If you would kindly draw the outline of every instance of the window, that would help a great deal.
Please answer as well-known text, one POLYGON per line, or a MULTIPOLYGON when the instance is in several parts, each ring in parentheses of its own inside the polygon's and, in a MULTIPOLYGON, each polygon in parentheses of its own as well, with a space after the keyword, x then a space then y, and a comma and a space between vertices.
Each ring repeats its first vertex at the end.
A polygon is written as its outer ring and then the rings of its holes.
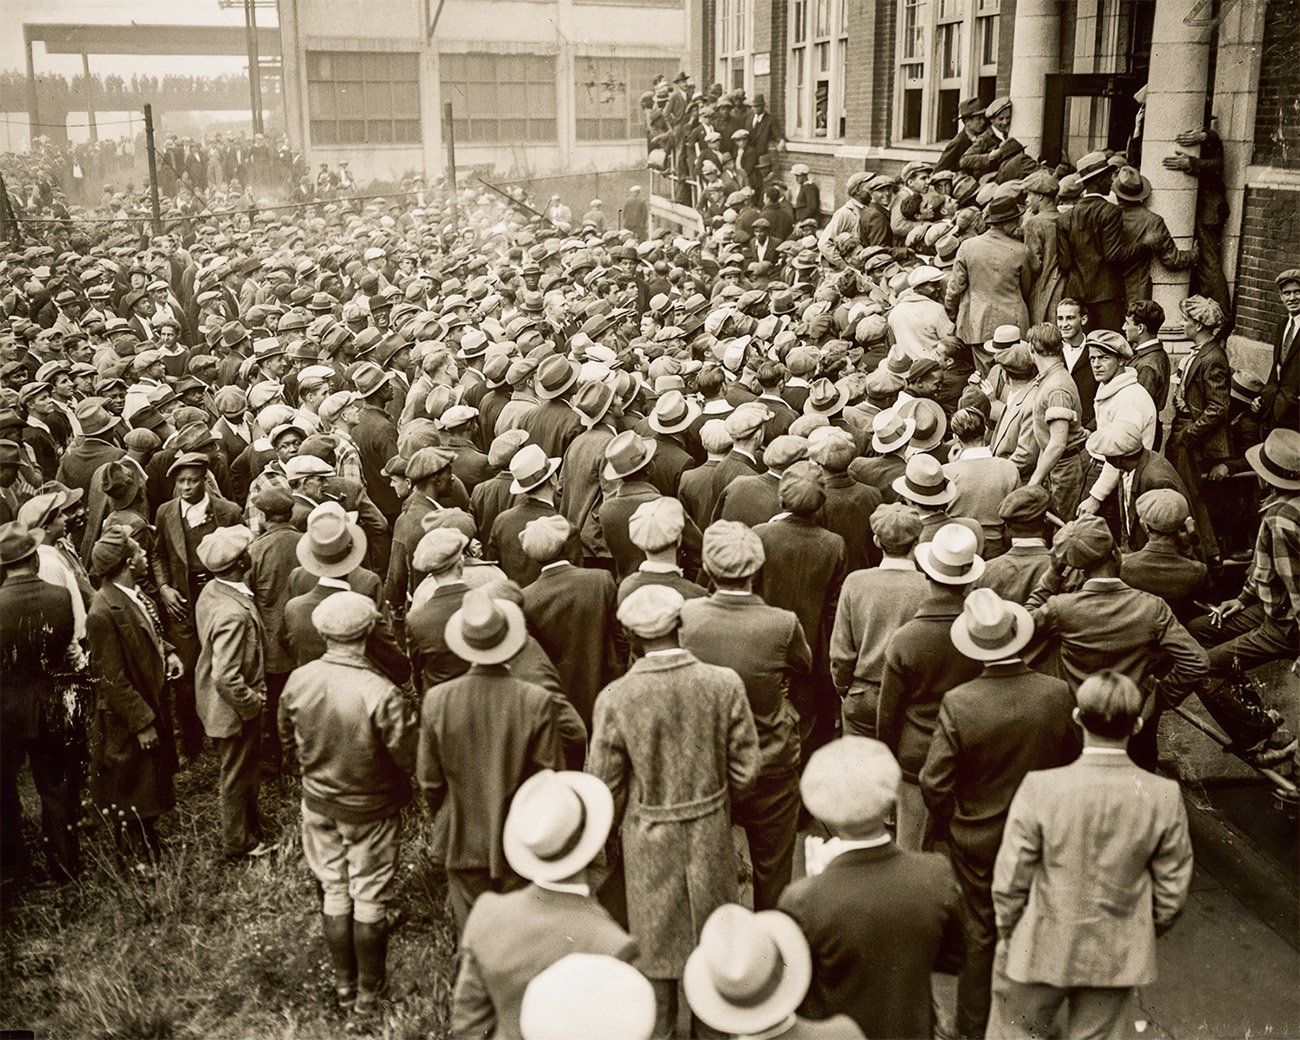
POLYGON ((748 65, 752 24, 749 5, 753 0, 718 0, 716 37, 718 41, 717 80, 728 92, 739 89, 750 90, 751 84, 748 79, 748 65))
POLYGON ((897 0, 899 7, 894 138, 926 144, 947 140, 958 131, 958 109, 962 98, 977 96, 988 103, 995 96, 997 71, 1000 0, 897 0))
POLYGON ((645 132, 640 103, 641 94, 651 89, 655 77, 660 74, 670 78, 676 73, 669 59, 636 59, 589 57, 575 57, 575 136, 578 141, 623 141, 644 138, 645 132))
POLYGON ((555 59, 550 56, 523 54, 444 54, 441 58, 441 87, 443 100, 452 102, 454 133, 457 141, 480 143, 552 143, 558 141, 555 72, 555 59))
POLYGON ((791 137, 810 139, 842 139, 846 129, 845 86, 848 57, 848 0, 789 0, 790 78, 793 88, 789 95, 786 119, 791 137))
POLYGON ((317 52, 307 53, 307 79, 311 137, 315 145, 419 143, 421 135, 418 56, 412 53, 366 52, 317 52))

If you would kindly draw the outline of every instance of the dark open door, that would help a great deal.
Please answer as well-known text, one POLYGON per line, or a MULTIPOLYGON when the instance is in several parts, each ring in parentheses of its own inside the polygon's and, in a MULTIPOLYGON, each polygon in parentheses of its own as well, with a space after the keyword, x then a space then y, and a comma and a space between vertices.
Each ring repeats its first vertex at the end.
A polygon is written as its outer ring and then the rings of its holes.
POLYGON ((1042 159, 1053 164, 1065 161, 1075 163, 1086 151, 1094 149, 1124 150, 1133 129, 1138 106, 1133 96, 1145 81, 1142 77, 1120 74, 1096 73, 1063 73, 1046 75, 1042 159))

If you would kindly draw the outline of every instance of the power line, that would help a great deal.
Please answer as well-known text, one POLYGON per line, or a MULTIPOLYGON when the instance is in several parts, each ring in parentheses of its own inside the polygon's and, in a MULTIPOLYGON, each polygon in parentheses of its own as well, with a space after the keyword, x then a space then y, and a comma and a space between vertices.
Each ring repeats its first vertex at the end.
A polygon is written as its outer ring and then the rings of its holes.
MULTIPOLYGON (((90 122, 59 123, 25 120, 27 119, 11 119, 0 117, 0 122, 4 122, 10 125, 37 127, 60 128, 89 128, 90 122)), ((112 120, 96 120, 94 125, 99 126, 130 125, 143 120, 138 119, 112 120)))

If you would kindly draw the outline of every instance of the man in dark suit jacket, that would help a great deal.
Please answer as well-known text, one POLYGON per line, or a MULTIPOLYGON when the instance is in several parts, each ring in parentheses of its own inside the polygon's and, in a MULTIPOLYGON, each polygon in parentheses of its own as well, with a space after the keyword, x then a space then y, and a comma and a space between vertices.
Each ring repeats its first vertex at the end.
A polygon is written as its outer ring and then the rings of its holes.
POLYGON ((881 492, 876 488, 853 479, 847 471, 857 453, 854 439, 848 431, 829 427, 815 431, 809 439, 809 458, 820 466, 825 500, 820 513, 820 522, 827 530, 839 535, 845 542, 845 574, 876 565, 881 560, 881 550, 874 542, 870 517, 883 500, 881 492))
POLYGON ((1121 331, 1125 307, 1124 267, 1142 245, 1126 241, 1119 207, 1108 198, 1115 168, 1109 165, 1105 152, 1091 152, 1078 161, 1078 174, 1084 183, 1085 195, 1059 220, 1060 265, 1066 276, 1065 294, 1084 303, 1090 328, 1121 331))
POLYGON ((813 962, 812 983, 800 1010, 804 1016, 820 1020, 842 1012, 850 1016, 869 1040, 926 1040, 935 1035, 930 973, 937 970, 951 971, 961 949, 960 898, 950 865, 939 854, 904 851, 891 841, 885 820, 897 797, 901 771, 885 746, 869 738, 849 736, 816 751, 810 759, 799 788, 806 808, 835 836, 810 850, 808 876, 792 884, 783 894, 778 907, 796 921, 808 940, 813 962))
POLYGON ((75 439, 61 458, 57 470, 56 479, 70 488, 79 488, 89 495, 93 475, 100 466, 125 457, 126 451, 109 439, 117 428, 117 420, 103 408, 102 400, 91 398, 78 403, 76 413, 82 429, 81 436, 75 439))
POLYGON ((821 212, 819 187, 809 180, 810 170, 804 163, 797 163, 790 169, 798 187, 794 207, 796 224, 810 219, 820 222, 821 212))
POLYGON ((540 402, 522 417, 517 425, 528 432, 530 441, 541 447, 548 457, 563 458, 566 449, 583 428, 578 414, 569 403, 581 368, 575 361, 553 354, 540 365, 536 377, 536 390, 540 402))
POLYGON ((184 666, 166 641, 156 609, 138 590, 135 579, 144 569, 144 551, 119 527, 111 527, 91 548, 92 570, 102 579, 86 617, 92 675, 95 679, 95 713, 92 720, 90 794, 95 807, 117 820, 117 836, 136 858, 145 859, 161 851, 154 830, 154 820, 174 805, 173 777, 177 761, 166 682, 177 677, 184 666), (117 807, 130 807, 126 818, 116 817, 117 807))
POLYGON ((407 616, 405 630, 416 691, 420 692, 465 673, 469 665, 451 650, 445 639, 446 622, 461 605, 469 589, 463 578, 465 549, 467 540, 461 531, 443 527, 431 532, 422 539, 420 546, 421 562, 435 588, 431 596, 407 616))
MULTIPOLYGON (((559 457, 548 457, 536 444, 528 444, 518 451, 510 462, 512 477, 511 492, 524 497, 518 504, 500 513, 493 525, 487 543, 487 555, 498 562, 506 576, 522 587, 529 585, 540 573, 540 566, 525 554, 519 538, 529 522, 543 516, 560 515, 555 503, 558 491, 557 473, 562 461, 559 457)), ((564 557, 577 565, 582 563, 582 547, 576 532, 571 534, 564 557)))
POLYGON ((80 796, 75 755, 69 748, 69 722, 62 707, 61 673, 67 673, 78 652, 74 646, 72 601, 68 590, 45 582, 38 577, 37 538, 23 525, 12 521, 0 527, 0 564, 6 575, 0 587, 0 683, 5 691, 0 701, 0 844, 3 850, 3 870, 6 877, 24 874, 29 864, 22 836, 19 776, 24 761, 30 759, 33 779, 41 802, 41 821, 50 876, 66 881, 80 869, 76 824, 80 796))
POLYGON ((522 531, 522 550, 541 567, 539 577, 524 590, 524 611, 530 630, 555 664, 564 690, 590 732, 595 699, 601 690, 620 673, 614 641, 617 631, 615 619, 616 587, 608 570, 584 569, 563 558, 574 531, 568 521, 557 515, 532 520, 522 531))
POLYGON ((938 834, 947 833, 952 864, 964 897, 965 954, 958 980, 956 1029, 959 1036, 983 1036, 990 1008, 993 961, 997 937, 991 891, 993 866, 1012 798, 1026 772, 1065 765, 1076 757, 1082 745, 1072 721, 1073 697, 1065 681, 1030 671, 1018 655, 1033 636, 1033 623, 1025 607, 1001 599, 992 589, 976 589, 969 595, 951 636, 959 653, 984 665, 980 676, 945 693, 929 752, 920 776, 921 789, 938 834))
POLYGON ((1282 272, 1275 281, 1287 312, 1286 319, 1281 323, 1270 369, 1264 392, 1262 413, 1265 417, 1266 432, 1274 428, 1300 429, 1300 268, 1293 268, 1282 272))
POLYGON ((1177 471, 1164 456, 1143 447, 1137 427, 1133 423, 1123 422, 1097 432, 1088 440, 1088 450, 1096 452, 1121 471, 1120 496, 1120 530, 1117 542, 1123 551, 1137 551, 1146 544, 1147 535, 1141 524, 1137 509, 1137 501, 1146 492, 1158 489, 1175 490, 1186 499, 1187 491, 1177 471))
POLYGON ((357 422, 350 432, 361 456, 362 472, 367 492, 381 512, 392 521, 396 519, 401 505, 383 470, 388 460, 397 454, 397 429, 385 407, 391 390, 383 372, 375 365, 367 366, 363 363, 354 374, 360 392, 366 397, 357 422))

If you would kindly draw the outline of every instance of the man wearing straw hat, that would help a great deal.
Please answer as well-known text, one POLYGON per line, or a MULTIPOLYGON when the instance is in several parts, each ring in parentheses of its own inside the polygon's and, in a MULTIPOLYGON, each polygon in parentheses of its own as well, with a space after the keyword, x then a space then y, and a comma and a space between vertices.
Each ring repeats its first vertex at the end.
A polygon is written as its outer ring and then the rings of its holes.
POLYGON ((594 897, 587 868, 605 846, 614 816, 614 799, 602 779, 580 772, 544 772, 535 773, 516 793, 505 821, 503 842, 506 858, 517 874, 531 882, 527 887, 507 894, 483 893, 471 910, 460 945, 461 961, 453 992, 450 1029, 452 1036, 520 1037, 520 1008, 530 982, 557 961, 570 954, 602 955, 631 962, 638 946, 594 897))
POLYGON ((295 749, 303 780, 302 833, 304 857, 323 890, 322 919, 339 1005, 355 1004, 359 1013, 374 1009, 385 990, 389 903, 400 853, 400 811, 410 800, 410 777, 415 767, 417 723, 400 690, 366 659, 366 639, 381 615, 369 596, 341 590, 314 607, 311 620, 328 647, 323 657, 294 670, 285 687, 279 708, 279 729, 284 747, 295 749))
POLYGON ((445 862, 450 902, 458 931, 463 929, 473 903, 484 891, 505 892, 522 887, 523 881, 511 868, 503 850, 503 826, 510 801, 525 779, 542 769, 563 769, 564 762, 557 727, 558 695, 512 677, 505 664, 522 649, 528 636, 523 611, 511 601, 494 599, 486 590, 476 589, 466 593, 462 605, 446 622, 445 640, 452 651, 471 666, 465 674, 430 688, 424 695, 416 775, 432 817, 446 802, 448 810, 448 837, 445 862))
POLYGON ((638 656, 625 675, 608 686, 597 700, 587 771, 604 780, 614 794, 615 820, 619 828, 629 930, 640 946, 636 966, 654 983, 657 1006, 656 1036, 672 1036, 678 1005, 677 987, 704 920, 714 909, 738 897, 735 852, 731 834, 733 807, 755 781, 758 768, 758 739, 742 681, 731 670, 706 664, 678 644, 683 596, 666 586, 647 585, 629 594, 617 611, 638 656))
POLYGON ((991 891, 993 867, 1011 799, 1028 771, 1063 766, 1077 757, 1080 746, 1072 718, 1074 699, 1065 681, 1031 671, 1019 656, 1032 639, 1035 626, 1025 607, 1002 599, 991 589, 973 589, 951 629, 951 639, 959 654, 984 666, 979 676, 948 691, 943 697, 930 749, 918 780, 938 835, 947 834, 950 858, 964 897, 964 960, 958 977, 956 1026, 959 1037, 983 1036, 989 1011, 996 934, 991 891))

